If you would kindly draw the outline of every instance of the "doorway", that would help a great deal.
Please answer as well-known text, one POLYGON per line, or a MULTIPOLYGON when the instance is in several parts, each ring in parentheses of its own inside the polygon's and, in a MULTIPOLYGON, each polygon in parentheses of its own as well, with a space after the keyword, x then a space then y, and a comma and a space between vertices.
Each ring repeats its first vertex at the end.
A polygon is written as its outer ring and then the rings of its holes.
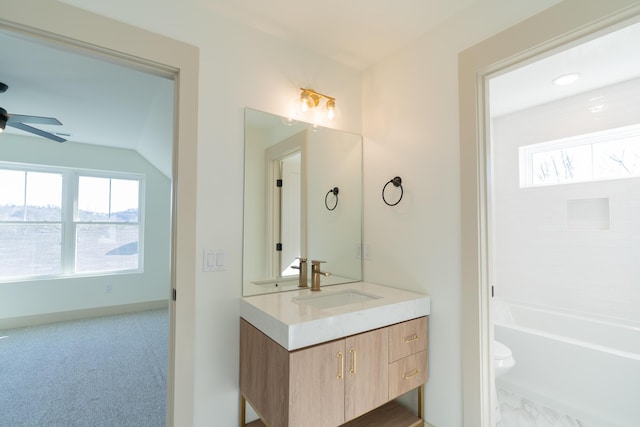
POLYGON ((184 354, 175 348, 193 348, 194 310, 194 296, 195 272, 192 267, 195 256, 195 195, 193 191, 196 179, 197 95, 198 50, 194 47, 62 4, 52 2, 40 5, 36 13, 27 5, 13 3, 3 11, 3 15, 0 19, 0 30, 13 32, 23 37, 60 45, 70 50, 91 56, 95 56, 169 78, 175 82, 175 92, 173 144, 171 218, 171 293, 174 297, 178 288, 181 293, 180 302, 170 301, 170 314, 167 425, 191 425, 193 417, 192 401, 194 381, 190 354, 184 354))
POLYGON ((463 344, 464 412, 465 426, 491 426, 494 420, 491 399, 493 376, 493 363, 491 349, 493 340, 491 304, 491 277, 489 228, 491 209, 490 188, 487 181, 491 168, 488 142, 491 138, 488 113, 489 95, 487 82, 490 78, 535 61, 541 54, 548 55, 629 25, 629 21, 640 16, 640 5, 630 0, 584 8, 579 1, 567 0, 459 54, 460 114, 462 255, 463 319, 463 344), (559 16, 572 16, 570 20, 558 20, 559 16))
POLYGON ((489 278, 492 288, 491 314, 494 336, 493 357, 499 407, 494 414, 498 426, 535 425, 562 425, 560 421, 580 425, 631 425, 640 415, 632 395, 640 380, 640 347, 629 346, 629 342, 639 342, 638 279, 640 275, 634 255, 640 251, 640 161, 640 102, 640 64, 634 52, 640 39, 640 25, 633 20, 604 35, 565 48, 489 79, 489 91, 488 210, 488 249, 489 278), (497 347, 511 353, 515 366, 497 353, 497 347), (549 417, 559 421, 550 424, 549 417))
POLYGON ((299 275, 294 267, 298 262, 298 258, 307 256, 302 250, 305 238, 301 225, 303 201, 305 197, 302 184, 303 180, 303 170, 302 165, 306 162, 305 133, 297 133, 265 150, 267 174, 268 193, 268 204, 271 208, 267 219, 271 233, 265 253, 270 254, 267 277, 281 278, 299 275))
MULTIPOLYGON (((34 129, 50 131, 43 136, 12 127, 11 121, 1 136, 0 165, 3 192, 0 199, 2 209, 0 246, 4 262, 0 265, 2 329, 11 329, 3 341, 4 346, 20 341, 21 327, 108 316, 115 323, 119 314, 164 309, 164 316, 156 316, 158 332, 153 343, 163 348, 152 348, 148 353, 158 355, 157 376, 149 368, 130 378, 126 390, 141 388, 148 376, 153 376, 162 392, 144 393, 153 404, 147 406, 151 419, 164 421, 166 413, 166 383, 169 325, 167 319, 172 274, 168 264, 171 248, 171 182, 173 135, 173 81, 101 59, 65 50, 54 43, 44 43, 2 30, 0 35, 6 56, 0 75, 9 89, 0 96, 0 104, 9 111, 9 119, 22 112, 59 118, 62 124, 49 127, 43 124, 33 124, 34 129), (64 136, 64 143, 49 139, 49 135, 64 136)), ((86 340, 84 346, 73 346, 73 335, 66 332, 48 346, 55 349, 63 343, 75 349, 66 359, 53 358, 45 372, 73 371, 69 365, 81 366, 82 355, 91 352, 121 361, 131 357, 133 346, 126 345, 125 334, 118 339, 86 340)), ((33 347, 26 344, 16 349, 25 363, 12 371, 23 373, 12 385, 20 390, 12 406, 24 401, 24 410, 46 386, 30 387, 27 365, 33 347)), ((114 403, 110 393, 117 383, 108 381, 94 381, 91 391, 101 397, 93 400, 114 403)), ((55 411, 60 405, 41 404, 40 408, 49 408, 42 420, 56 420, 55 411)), ((23 423, 30 424, 38 411, 22 410, 23 423)), ((64 408, 74 407, 62 389, 57 395, 64 408)), ((132 332, 140 323, 137 317, 129 317, 132 332)), ((124 369, 117 375, 111 370, 112 378, 128 378, 124 369)), ((100 367, 128 365, 101 363, 100 367)), ((45 343, 47 334, 38 334, 45 343)), ((117 408, 126 412, 126 403, 117 408)), ((72 384, 64 390, 75 390, 72 384)))

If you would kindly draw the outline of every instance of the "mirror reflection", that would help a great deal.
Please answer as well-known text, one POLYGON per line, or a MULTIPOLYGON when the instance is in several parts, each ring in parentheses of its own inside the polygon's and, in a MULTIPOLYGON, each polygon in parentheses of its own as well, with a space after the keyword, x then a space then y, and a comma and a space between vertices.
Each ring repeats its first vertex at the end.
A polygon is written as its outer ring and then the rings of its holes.
POLYGON ((320 127, 247 108, 245 112, 245 172, 244 207, 243 296, 298 289, 301 283, 311 285, 311 260, 322 260, 322 271, 331 274, 321 277, 321 286, 358 281, 362 280, 361 248, 362 242, 362 137, 356 134, 320 127), (307 259, 306 277, 300 277, 300 258, 307 259))

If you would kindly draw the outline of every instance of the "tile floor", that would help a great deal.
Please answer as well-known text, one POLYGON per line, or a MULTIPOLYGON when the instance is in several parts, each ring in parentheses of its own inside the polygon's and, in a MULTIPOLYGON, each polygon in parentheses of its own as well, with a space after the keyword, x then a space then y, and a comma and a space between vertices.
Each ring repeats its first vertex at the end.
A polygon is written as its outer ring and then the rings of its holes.
POLYGON ((498 388, 497 392, 502 416, 500 421, 497 423, 497 427, 597 427, 584 423, 579 420, 560 413, 539 403, 533 401, 501 388, 498 388))

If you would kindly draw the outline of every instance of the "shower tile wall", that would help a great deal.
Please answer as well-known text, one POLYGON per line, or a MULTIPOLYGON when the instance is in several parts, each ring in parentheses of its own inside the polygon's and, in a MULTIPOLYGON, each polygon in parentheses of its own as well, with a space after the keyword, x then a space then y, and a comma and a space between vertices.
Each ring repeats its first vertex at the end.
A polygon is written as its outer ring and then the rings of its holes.
POLYGON ((640 323, 640 264, 636 261, 640 250, 640 178, 634 178, 527 188, 519 188, 519 147, 526 145, 639 123, 640 78, 492 119, 492 165, 494 192, 493 199, 495 283, 497 297, 640 323), (605 217, 598 219, 597 227, 575 227, 576 205, 572 200, 590 200, 605 217), (586 108, 589 99, 604 96, 609 108, 594 114, 586 108))

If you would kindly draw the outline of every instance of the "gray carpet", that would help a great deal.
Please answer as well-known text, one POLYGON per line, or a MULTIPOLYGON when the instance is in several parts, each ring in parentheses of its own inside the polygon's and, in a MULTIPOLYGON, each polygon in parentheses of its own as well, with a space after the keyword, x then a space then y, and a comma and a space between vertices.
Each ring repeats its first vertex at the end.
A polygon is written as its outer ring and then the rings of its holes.
POLYGON ((168 310, 154 310, 145 312, 8 330, 0 330, 0 427, 52 426, 105 426, 160 427, 165 425, 168 336, 168 310))

